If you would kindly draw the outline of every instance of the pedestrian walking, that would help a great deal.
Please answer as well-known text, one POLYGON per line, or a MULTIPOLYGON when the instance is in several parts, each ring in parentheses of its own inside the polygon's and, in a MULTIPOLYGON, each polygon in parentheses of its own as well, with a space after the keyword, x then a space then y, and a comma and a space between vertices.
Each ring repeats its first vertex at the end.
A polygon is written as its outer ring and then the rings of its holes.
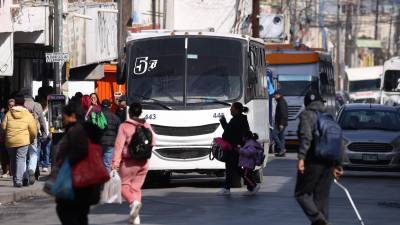
POLYGON ((110 109, 111 105, 111 102, 107 99, 106 99, 102 101, 102 110, 106 118, 107 122, 107 127, 105 130, 101 139, 101 144, 103 149, 104 163, 105 167, 110 171, 111 171, 111 166, 112 154, 113 156, 115 142, 118 131, 119 126, 121 122, 120 121, 119 117, 114 114, 110 109))
POLYGON ((122 187, 122 196, 129 202, 131 209, 128 222, 131 224, 140 224, 140 218, 139 213, 142 206, 142 195, 141 190, 147 174, 149 164, 147 159, 141 160, 133 160, 128 148, 138 128, 143 127, 149 129, 153 135, 151 145, 154 146, 155 142, 154 133, 150 125, 143 119, 139 118, 142 112, 142 107, 140 103, 132 103, 129 108, 129 117, 126 122, 121 123, 118 131, 112 163, 112 169, 119 171, 122 187))
MULTIPOLYGON (((14 97, 15 101, 15 104, 5 116, 2 122, 2 128, 5 133, 5 145, 8 151, 10 159, 10 163, 13 180, 14 187, 21 187, 23 183, 23 178, 26 171, 26 164, 28 149, 30 144, 32 144, 37 135, 37 129, 36 122, 32 115, 24 106, 24 95, 18 95, 14 97)), ((24 183, 26 186, 29 183, 24 183)))
POLYGON ((230 189, 232 186, 234 177, 239 177, 240 173, 240 169, 238 165, 239 161, 239 154, 237 149, 244 145, 244 134, 250 131, 247 116, 242 113, 248 113, 248 108, 243 106, 240 102, 236 102, 232 104, 230 110, 232 117, 228 124, 224 115, 221 115, 220 122, 224 130, 222 137, 225 140, 230 143, 233 149, 226 151, 225 166, 225 182, 224 187, 220 189, 217 193, 219 195, 230 195, 230 189))
MULTIPOLYGON (((10 175, 10 160, 7 149, 5 143, 6 141, 5 130, 2 129, 2 127, 0 127, 0 158, 2 173, 1 178, 8 178, 10 175)), ((4 112, 4 116, 1 118, 0 123, 2 123, 5 117, 5 116, 15 104, 15 100, 13 99, 9 99, 8 102, 6 111, 4 112)))
POLYGON ((288 124, 288 106, 286 101, 281 91, 277 90, 279 91, 276 91, 274 97, 276 101, 275 119, 275 123, 274 128, 272 133, 273 139, 275 143, 276 151, 275 156, 280 157, 284 157, 286 152, 285 141, 285 131, 288 124))
POLYGON ((127 100, 125 95, 122 95, 118 100, 118 109, 116 110, 116 114, 120 119, 121 122, 125 121, 127 117, 127 100))
MULTIPOLYGON (((88 154, 89 138, 92 143, 100 143, 100 137, 98 129, 90 123, 84 121, 84 116, 83 111, 80 105, 75 103, 70 103, 63 108, 63 123, 65 128, 65 132, 59 143, 59 149, 57 153, 55 164, 55 171, 58 171, 68 157, 69 162, 72 167, 82 161, 88 154)), ((88 225, 88 215, 90 211, 90 206, 98 203, 100 199, 100 185, 93 186, 82 188, 73 187, 74 197, 73 201, 59 198, 56 198, 56 211, 60 220, 63 225, 88 225)))
POLYGON ((81 99, 81 105, 83 109, 85 121, 89 119, 89 115, 93 112, 97 113, 102 111, 100 105, 94 104, 93 105, 92 98, 88 95, 84 95, 81 99))
POLYGON ((330 189, 334 177, 339 178, 342 174, 342 170, 340 165, 340 161, 328 161, 318 157, 316 148, 317 140, 315 135, 316 131, 316 124, 318 121, 319 113, 324 113, 326 110, 322 99, 318 91, 310 90, 304 98, 305 111, 300 114, 300 122, 298 130, 298 135, 300 143, 298 155, 298 163, 297 167, 298 171, 297 176, 297 180, 295 190, 295 198, 304 211, 306 215, 312 223, 312 225, 327 225, 329 217, 328 212, 328 204, 330 189))
POLYGON ((40 103, 35 102, 31 94, 31 88, 23 88, 20 90, 20 94, 24 95, 25 101, 24 105, 31 113, 36 121, 38 130, 38 134, 33 143, 30 144, 28 151, 28 170, 27 170, 29 177, 28 176, 29 184, 33 185, 37 177, 35 177, 35 172, 37 168, 38 164, 39 154, 39 149, 41 149, 41 144, 40 140, 47 139, 48 134, 46 129, 47 125, 43 115, 43 109, 40 103))
POLYGON ((265 150, 258 141, 258 135, 248 130, 244 135, 245 144, 239 151, 239 165, 242 169, 242 176, 247 187, 248 193, 247 191, 246 195, 254 195, 258 192, 260 188, 260 184, 257 184, 252 175, 257 163, 256 163, 258 152, 262 152, 265 150))

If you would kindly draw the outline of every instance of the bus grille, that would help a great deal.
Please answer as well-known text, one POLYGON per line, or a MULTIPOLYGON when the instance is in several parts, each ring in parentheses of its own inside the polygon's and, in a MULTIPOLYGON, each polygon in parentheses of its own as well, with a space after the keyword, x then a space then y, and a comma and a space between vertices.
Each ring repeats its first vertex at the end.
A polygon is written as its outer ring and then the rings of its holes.
POLYGON ((296 116, 297 115, 301 108, 301 106, 288 106, 288 118, 289 120, 293 120, 297 119, 296 116))
POLYGON ((155 133, 159 135, 172 136, 190 136, 203 135, 213 133, 216 131, 219 126, 219 122, 214 124, 210 124, 201 126, 187 127, 173 127, 156 125, 152 125, 152 127, 155 133))
POLYGON ((155 150, 158 154, 166 158, 177 159, 188 159, 201 158, 206 156, 209 154, 210 150, 209 148, 162 148, 164 149, 159 149, 155 150))
POLYGON ((393 150, 393 146, 389 144, 385 143, 378 143, 359 142, 355 143, 351 143, 348 147, 348 148, 350 151, 361 152, 390 152, 393 150))

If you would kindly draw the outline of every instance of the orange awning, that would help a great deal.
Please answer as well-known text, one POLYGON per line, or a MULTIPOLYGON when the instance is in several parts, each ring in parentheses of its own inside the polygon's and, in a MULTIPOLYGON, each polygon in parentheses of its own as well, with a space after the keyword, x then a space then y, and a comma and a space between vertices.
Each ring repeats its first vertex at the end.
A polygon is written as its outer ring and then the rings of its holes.
POLYGON ((315 63, 319 61, 319 54, 315 52, 311 52, 309 53, 277 53, 267 54, 266 56, 266 60, 267 64, 275 65, 290 64, 302 64, 315 63))

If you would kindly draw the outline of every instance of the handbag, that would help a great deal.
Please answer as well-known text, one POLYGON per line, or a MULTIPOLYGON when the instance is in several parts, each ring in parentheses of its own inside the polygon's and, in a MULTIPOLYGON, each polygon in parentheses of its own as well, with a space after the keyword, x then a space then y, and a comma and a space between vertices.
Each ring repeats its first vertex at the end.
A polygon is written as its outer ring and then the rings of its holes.
POLYGON ((66 158, 63 163, 60 169, 54 182, 51 186, 50 190, 50 194, 56 197, 57 198, 68 200, 73 200, 75 196, 74 197, 74 192, 72 182, 71 171, 71 167, 68 159, 66 158))
POLYGON ((110 178, 109 174, 107 170, 104 166, 103 159, 102 147, 98 144, 93 143, 89 138, 88 140, 88 152, 86 158, 76 164, 72 168, 72 176, 73 186, 77 188, 83 188, 87 187, 94 186, 107 182, 110 178))
POLYGON ((232 149, 232 145, 230 143, 219 137, 220 138, 214 138, 213 142, 212 142, 209 155, 209 159, 212 160, 217 159, 218 161, 225 162, 226 160, 226 152, 231 150, 232 149))

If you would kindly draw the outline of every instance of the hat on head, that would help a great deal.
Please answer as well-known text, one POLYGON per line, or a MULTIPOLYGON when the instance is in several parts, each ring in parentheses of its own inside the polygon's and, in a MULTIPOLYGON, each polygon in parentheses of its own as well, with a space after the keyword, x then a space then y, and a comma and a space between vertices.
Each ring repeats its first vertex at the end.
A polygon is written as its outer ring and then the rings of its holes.
POLYGON ((107 108, 111 106, 111 102, 107 99, 104 99, 101 104, 103 107, 107 108))
POLYGON ((323 100, 321 96, 318 91, 313 90, 309 90, 305 96, 304 99, 304 105, 307 106, 313 102, 315 101, 319 101, 323 102, 323 100))

